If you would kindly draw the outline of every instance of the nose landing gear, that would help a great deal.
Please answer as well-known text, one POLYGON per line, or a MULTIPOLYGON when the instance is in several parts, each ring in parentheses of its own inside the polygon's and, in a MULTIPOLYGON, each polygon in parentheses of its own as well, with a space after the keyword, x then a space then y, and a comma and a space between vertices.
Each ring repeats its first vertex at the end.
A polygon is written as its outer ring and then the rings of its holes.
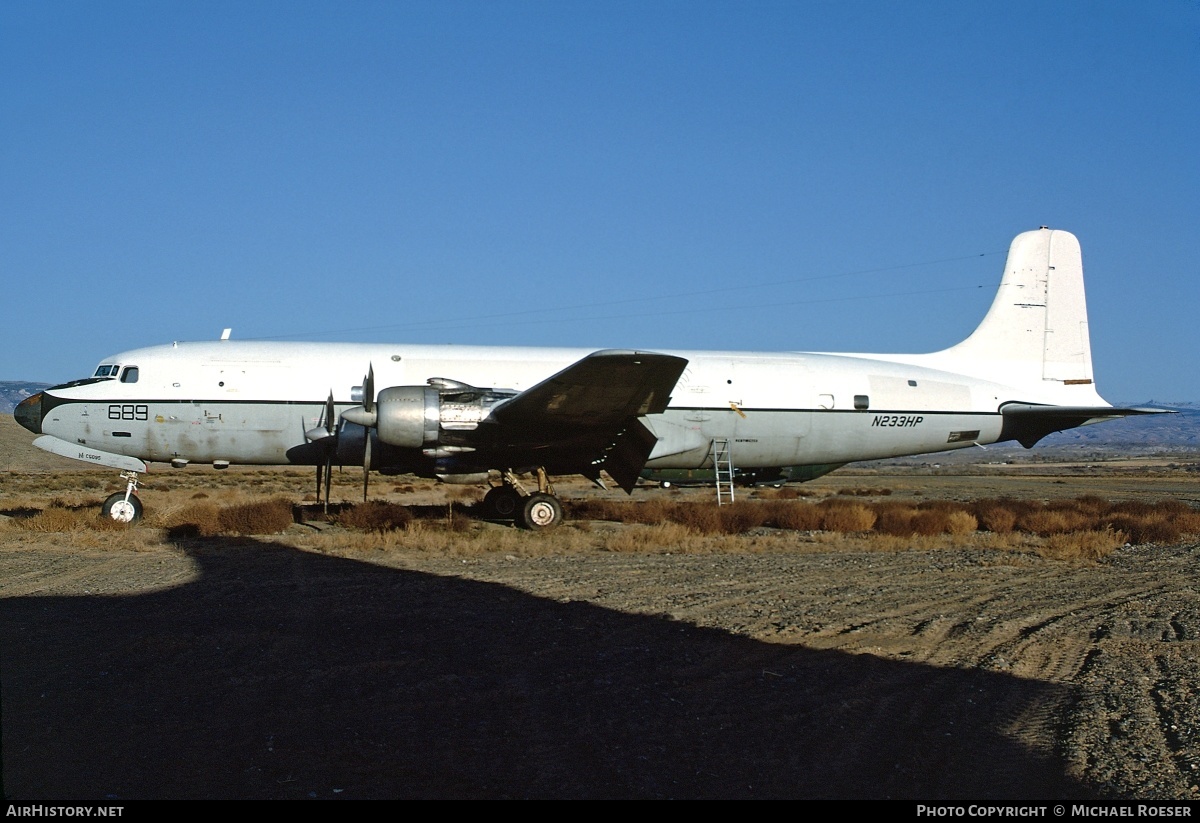
POLYGON ((143 506, 138 496, 135 494, 139 477, 136 471, 123 472, 120 476, 127 481, 127 487, 124 493, 119 492, 112 495, 105 500, 101 510, 101 516, 122 523, 137 523, 143 516, 143 506))

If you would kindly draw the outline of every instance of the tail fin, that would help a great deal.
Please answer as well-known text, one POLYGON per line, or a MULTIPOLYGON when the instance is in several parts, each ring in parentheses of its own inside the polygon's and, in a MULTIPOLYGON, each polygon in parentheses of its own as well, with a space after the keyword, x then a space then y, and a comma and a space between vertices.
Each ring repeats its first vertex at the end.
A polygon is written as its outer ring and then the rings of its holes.
MULTIPOLYGON (((1093 386, 1093 374, 1080 245, 1076 237, 1069 232, 1044 228, 1019 234, 1011 244, 1000 289, 979 327, 964 341, 931 357, 958 371, 978 374, 1000 383, 1049 389, 1058 386, 1093 386)), ((1095 394, 1092 389, 1078 394, 1095 394)))
POLYGON ((1165 412, 1156 408, 1113 408, 1098 395, 1094 385, 1080 246, 1075 236, 1068 232, 1043 228, 1017 235, 1010 247, 1002 283, 990 309, 979 326, 966 340, 948 349, 926 356, 925 363, 954 372, 974 375, 1014 388, 1014 397, 997 397, 1004 422, 998 441, 1016 440, 1028 448, 1050 433, 1125 416, 1165 412))

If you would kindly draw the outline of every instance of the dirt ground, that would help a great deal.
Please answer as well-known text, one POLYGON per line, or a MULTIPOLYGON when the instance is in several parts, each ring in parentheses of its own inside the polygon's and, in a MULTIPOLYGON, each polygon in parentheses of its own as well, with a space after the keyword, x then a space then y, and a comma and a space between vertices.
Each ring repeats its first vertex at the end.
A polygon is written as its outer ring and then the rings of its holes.
MULTIPOLYGON (((283 536, 173 539, 154 533, 139 541, 0 529, 0 692, 4 795, 10 802, 159 798, 619 798, 1200 799, 1200 544, 1127 546, 1099 563, 1071 563, 971 546, 903 551, 827 550, 797 537, 727 538, 702 551, 605 551, 578 546, 556 549, 553 538, 494 525, 498 550, 462 554, 382 548, 297 526, 283 536)), ((1144 467, 1058 476, 831 475, 810 486, 886 485, 894 494, 1169 497, 1200 501, 1197 475, 1144 467)), ((10 477, 51 487, 55 473, 36 475, 9 451, 10 477)), ((0 492, 0 510, 17 517, 25 505, 12 485, 0 492)))

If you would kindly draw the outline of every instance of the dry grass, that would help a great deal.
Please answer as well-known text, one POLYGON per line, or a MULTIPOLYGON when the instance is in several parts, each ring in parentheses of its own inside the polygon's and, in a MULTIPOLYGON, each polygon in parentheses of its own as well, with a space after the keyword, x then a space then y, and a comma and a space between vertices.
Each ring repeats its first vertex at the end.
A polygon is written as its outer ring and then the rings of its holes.
POLYGON ((1037 550, 1042 557, 1061 560, 1082 560, 1093 561, 1102 559, 1125 544, 1129 538, 1125 533, 1107 528, 1104 529, 1053 534, 1037 550))
POLYGON ((47 533, 94 531, 108 532, 123 531, 129 528, 128 524, 119 523, 108 518, 101 518, 96 515, 101 501, 87 502, 76 505, 68 505, 61 500, 54 500, 47 508, 28 517, 17 521, 20 526, 29 531, 47 533))
MULTIPOLYGON (((478 520, 478 488, 438 488, 430 480, 372 486, 372 490, 442 502, 409 507, 385 500, 333 504, 329 521, 337 528, 315 542, 463 555, 500 552, 522 555, 577 551, 712 552, 736 538, 739 550, 851 550, 897 551, 929 546, 974 546, 1060 559, 1097 560, 1125 542, 1171 544, 1200 534, 1200 512, 1179 501, 1108 500, 1097 495, 1047 501, 997 497, 970 501, 897 499, 887 488, 757 489, 730 505, 719 506, 675 491, 636 499, 583 498, 564 502, 569 522, 551 535, 532 534, 478 520)), ((139 545, 158 539, 274 534, 286 530, 296 519, 325 520, 311 493, 301 495, 314 503, 298 508, 296 490, 313 481, 309 471, 243 470, 237 473, 171 474, 144 480, 141 491, 152 502, 145 522, 131 528, 96 516, 102 499, 114 490, 111 479, 85 472, 29 478, 14 474, 2 479, 6 518, 0 521, 0 530, 64 534, 72 544, 139 545)), ((362 494, 360 471, 334 472, 334 499, 343 501, 362 494)))

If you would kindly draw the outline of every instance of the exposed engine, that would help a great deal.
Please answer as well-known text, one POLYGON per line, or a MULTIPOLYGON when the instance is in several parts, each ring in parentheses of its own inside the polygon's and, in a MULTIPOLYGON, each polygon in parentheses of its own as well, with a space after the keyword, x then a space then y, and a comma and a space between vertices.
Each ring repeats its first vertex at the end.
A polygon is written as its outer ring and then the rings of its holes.
POLYGON ((376 420, 377 436, 381 442, 395 447, 421 449, 429 457, 445 456, 468 450, 469 437, 464 437, 463 433, 474 431, 496 406, 518 393, 510 390, 481 389, 443 378, 430 379, 428 386, 404 386, 390 387, 379 392, 376 404, 376 420))

